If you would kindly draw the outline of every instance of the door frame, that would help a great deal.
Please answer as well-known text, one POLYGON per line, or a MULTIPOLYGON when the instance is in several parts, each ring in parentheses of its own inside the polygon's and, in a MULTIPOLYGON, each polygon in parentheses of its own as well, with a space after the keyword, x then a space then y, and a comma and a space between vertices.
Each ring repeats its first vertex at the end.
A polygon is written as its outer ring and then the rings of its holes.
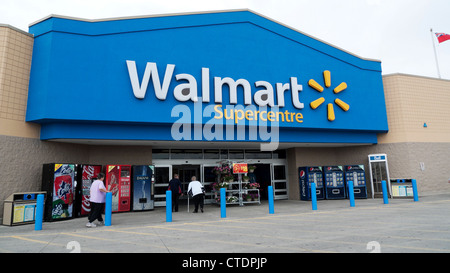
POLYGON ((288 175, 287 164, 275 163, 271 163, 271 178, 274 195, 274 200, 282 200, 289 199, 289 190, 288 175), (285 179, 281 179, 275 180, 275 166, 284 166, 285 168, 285 179), (278 188, 276 184, 280 184, 281 183, 285 183, 286 187, 284 188, 278 188), (277 195, 276 192, 286 192, 286 194, 281 195, 277 195))
POLYGON ((156 194, 156 188, 163 187, 165 187, 167 190, 169 183, 168 183, 172 178, 172 165, 170 164, 163 164, 153 163, 152 165, 156 166, 155 167, 155 172, 154 176, 155 178, 154 188, 155 192, 154 197, 155 201, 154 203, 154 207, 162 206, 166 206, 166 195, 164 190, 164 194, 156 194), (165 168, 168 167, 169 169, 169 181, 168 181, 164 183, 156 183, 156 169, 159 168, 165 168), (165 200, 163 201, 156 201, 157 198, 162 198, 165 200))

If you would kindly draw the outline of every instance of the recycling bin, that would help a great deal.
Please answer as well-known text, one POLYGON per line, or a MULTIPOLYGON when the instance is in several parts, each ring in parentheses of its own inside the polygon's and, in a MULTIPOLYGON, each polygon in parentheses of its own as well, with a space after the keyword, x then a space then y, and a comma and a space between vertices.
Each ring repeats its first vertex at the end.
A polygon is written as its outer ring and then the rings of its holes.
POLYGON ((10 226, 26 224, 33 224, 35 220, 37 197, 40 194, 46 194, 46 192, 20 192, 18 193, 14 193, 8 196, 4 202, 3 221, 3 225, 10 226))

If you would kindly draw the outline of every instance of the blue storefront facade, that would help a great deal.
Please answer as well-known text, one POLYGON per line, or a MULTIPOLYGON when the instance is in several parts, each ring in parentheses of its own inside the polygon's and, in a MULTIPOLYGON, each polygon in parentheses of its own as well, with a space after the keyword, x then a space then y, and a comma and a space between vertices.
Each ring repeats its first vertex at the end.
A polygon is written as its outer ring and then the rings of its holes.
POLYGON ((218 143, 234 141, 297 143, 328 143, 371 144, 377 143, 376 133, 388 131, 380 61, 366 60, 250 11, 239 11, 90 21, 51 16, 30 26, 30 31, 34 36, 34 46, 27 106, 26 121, 41 124, 41 140, 76 139, 101 139, 155 141, 214 141, 218 143), (270 128, 280 132, 278 136, 270 134, 270 128), (260 126, 269 128, 263 133, 260 126))
MULTIPOLYGON (((105 155, 95 158, 97 164, 108 164, 108 153, 102 147, 108 145, 124 150, 134 150, 126 154, 130 158, 139 153, 139 147, 144 147, 148 153, 148 163, 156 166, 156 185, 159 186, 161 206, 164 201, 163 190, 174 173, 181 173, 186 176, 197 175, 205 185, 215 182, 209 175, 212 168, 224 161, 257 164, 262 177, 268 178, 264 185, 274 185, 277 199, 299 199, 296 171, 301 160, 297 159, 300 147, 313 147, 306 154, 320 154, 323 164, 342 164, 326 149, 351 149, 356 146, 369 146, 377 144, 377 134, 388 132, 388 127, 380 61, 365 59, 249 10, 226 11, 170 15, 89 20, 56 16, 50 16, 30 25, 29 31, 34 37, 34 43, 25 122, 40 124, 40 141, 68 143, 89 146, 91 150, 105 155)), ((117 153, 110 161, 122 160, 117 153)))

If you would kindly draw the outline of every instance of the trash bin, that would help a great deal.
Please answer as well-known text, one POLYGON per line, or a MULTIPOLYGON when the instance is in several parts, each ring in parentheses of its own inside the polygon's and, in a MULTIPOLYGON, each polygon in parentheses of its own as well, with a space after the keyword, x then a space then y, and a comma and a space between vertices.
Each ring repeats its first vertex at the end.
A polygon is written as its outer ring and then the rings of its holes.
POLYGON ((412 179, 408 179, 402 178, 400 179, 390 179, 392 191, 392 196, 395 198, 414 198, 412 182, 412 179))
POLYGON ((37 198, 38 194, 44 194, 47 192, 22 192, 11 194, 4 202, 3 225, 9 226, 26 224, 30 224, 34 223, 35 219, 37 198))

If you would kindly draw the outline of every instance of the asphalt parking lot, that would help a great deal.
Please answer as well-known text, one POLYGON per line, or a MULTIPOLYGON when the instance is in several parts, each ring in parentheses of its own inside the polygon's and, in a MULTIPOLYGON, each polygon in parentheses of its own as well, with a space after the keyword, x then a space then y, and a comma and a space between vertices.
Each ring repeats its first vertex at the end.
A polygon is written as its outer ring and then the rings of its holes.
POLYGON ((329 253, 450 253, 450 193, 420 196, 418 203, 408 199, 389 199, 389 204, 383 204, 383 199, 356 199, 356 207, 349 207, 349 200, 319 200, 317 212, 312 210, 310 202, 289 200, 275 201, 275 213, 270 215, 267 201, 262 201, 261 205, 235 206, 227 206, 227 218, 220 217, 220 207, 213 205, 205 205, 205 213, 187 212, 187 206, 181 206, 179 212, 173 214, 173 222, 166 222, 165 208, 157 208, 153 211, 141 212, 116 213, 112 215, 112 225, 93 228, 85 228, 87 218, 79 218, 63 221, 43 223, 43 230, 34 231, 34 224, 18 226, 0 226, 0 253, 68 253, 72 252, 91 253, 329 253))

